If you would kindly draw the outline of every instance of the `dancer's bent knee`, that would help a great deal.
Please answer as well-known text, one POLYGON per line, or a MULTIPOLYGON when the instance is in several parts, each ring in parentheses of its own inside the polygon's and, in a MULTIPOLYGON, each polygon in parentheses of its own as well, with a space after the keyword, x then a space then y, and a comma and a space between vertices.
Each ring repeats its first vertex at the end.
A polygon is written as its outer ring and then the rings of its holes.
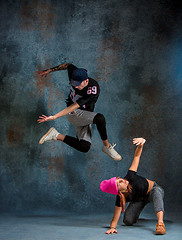
POLYGON ((78 150, 85 153, 89 151, 91 146, 91 143, 84 140, 80 140, 79 149, 78 150))
POLYGON ((103 115, 99 113, 97 113, 93 120, 93 123, 97 125, 106 125, 106 121, 104 115, 103 115))
POLYGON ((135 222, 136 224, 136 220, 133 219, 128 217, 124 217, 123 219, 123 223, 128 226, 132 226, 135 222))

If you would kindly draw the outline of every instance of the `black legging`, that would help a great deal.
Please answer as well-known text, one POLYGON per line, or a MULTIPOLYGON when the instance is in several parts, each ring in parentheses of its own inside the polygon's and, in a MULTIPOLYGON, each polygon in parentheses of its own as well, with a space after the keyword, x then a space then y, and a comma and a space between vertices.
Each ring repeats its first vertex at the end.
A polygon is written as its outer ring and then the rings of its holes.
MULTIPOLYGON (((90 142, 81 139, 80 141, 78 138, 77 138, 66 135, 64 140, 63 142, 79 151, 84 152, 88 152, 90 150, 91 144, 90 142)), ((93 124, 96 124, 97 128, 102 140, 106 140, 107 139, 106 124, 105 118, 102 114, 98 113, 94 118, 93 120, 93 124)))
POLYGON ((94 117, 93 122, 93 124, 96 124, 97 128, 102 140, 106 140, 107 138, 106 123, 105 117, 101 114, 99 113, 94 117))

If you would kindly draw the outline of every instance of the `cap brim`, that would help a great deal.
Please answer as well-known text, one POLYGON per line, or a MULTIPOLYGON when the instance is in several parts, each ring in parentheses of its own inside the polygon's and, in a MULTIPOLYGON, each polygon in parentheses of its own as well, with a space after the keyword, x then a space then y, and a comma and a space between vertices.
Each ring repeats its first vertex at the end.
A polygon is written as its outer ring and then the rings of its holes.
POLYGON ((70 86, 71 85, 75 87, 80 85, 82 83, 78 81, 76 81, 72 79, 70 82, 70 86))

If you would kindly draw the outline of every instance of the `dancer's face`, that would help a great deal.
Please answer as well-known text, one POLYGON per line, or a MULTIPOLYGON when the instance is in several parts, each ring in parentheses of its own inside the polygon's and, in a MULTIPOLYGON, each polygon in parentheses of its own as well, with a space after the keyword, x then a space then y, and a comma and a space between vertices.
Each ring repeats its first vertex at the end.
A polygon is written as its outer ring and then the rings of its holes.
POLYGON ((87 79, 80 84, 81 85, 74 87, 77 88, 79 90, 81 90, 87 86, 89 81, 89 79, 87 79))
POLYGON ((116 180, 116 184, 117 184, 118 191, 125 192, 127 192, 127 187, 129 183, 126 179, 124 179, 120 178, 116 180))

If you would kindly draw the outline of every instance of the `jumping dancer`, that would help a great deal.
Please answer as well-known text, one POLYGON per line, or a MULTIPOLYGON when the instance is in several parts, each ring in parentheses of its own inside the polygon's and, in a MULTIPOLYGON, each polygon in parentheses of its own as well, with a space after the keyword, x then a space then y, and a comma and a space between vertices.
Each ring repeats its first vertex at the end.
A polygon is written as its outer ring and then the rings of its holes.
POLYGON ((137 176, 137 171, 143 147, 146 140, 142 138, 134 138, 132 143, 137 146, 134 157, 133 161, 126 175, 123 179, 119 177, 114 177, 108 180, 101 181, 100 188, 104 192, 116 195, 116 199, 114 215, 110 225, 110 229, 105 234, 110 234, 117 233, 116 227, 120 216, 121 212, 124 212, 124 216, 123 221, 126 225, 132 225, 137 222, 140 214, 146 204, 152 201, 154 206, 155 214, 156 212, 158 223, 156 224, 156 228, 155 235, 163 235, 166 233, 165 226, 163 221, 164 209, 163 199, 164 195, 164 190, 155 182, 147 179, 138 175, 137 176), (125 212, 125 203, 129 201, 129 204, 125 212))
POLYGON ((71 63, 67 63, 45 70, 37 72, 41 77, 46 77, 49 73, 61 70, 67 70, 68 72, 69 83, 71 87, 70 92, 66 101, 67 107, 58 113, 52 116, 44 116, 46 115, 39 116, 38 122, 41 123, 43 122, 55 120, 66 115, 69 122, 75 127, 76 133, 77 138, 65 135, 59 132, 53 127, 40 139, 39 144, 42 144, 46 142, 59 140, 78 150, 82 152, 88 152, 90 148, 91 144, 91 124, 96 124, 99 133, 103 143, 102 151, 114 160, 118 161, 121 160, 121 156, 115 151, 114 146, 109 143, 107 135, 105 118, 102 114, 94 112, 94 108, 100 93, 100 88, 98 83, 93 78, 88 77, 87 70, 82 68, 78 68, 71 63))

